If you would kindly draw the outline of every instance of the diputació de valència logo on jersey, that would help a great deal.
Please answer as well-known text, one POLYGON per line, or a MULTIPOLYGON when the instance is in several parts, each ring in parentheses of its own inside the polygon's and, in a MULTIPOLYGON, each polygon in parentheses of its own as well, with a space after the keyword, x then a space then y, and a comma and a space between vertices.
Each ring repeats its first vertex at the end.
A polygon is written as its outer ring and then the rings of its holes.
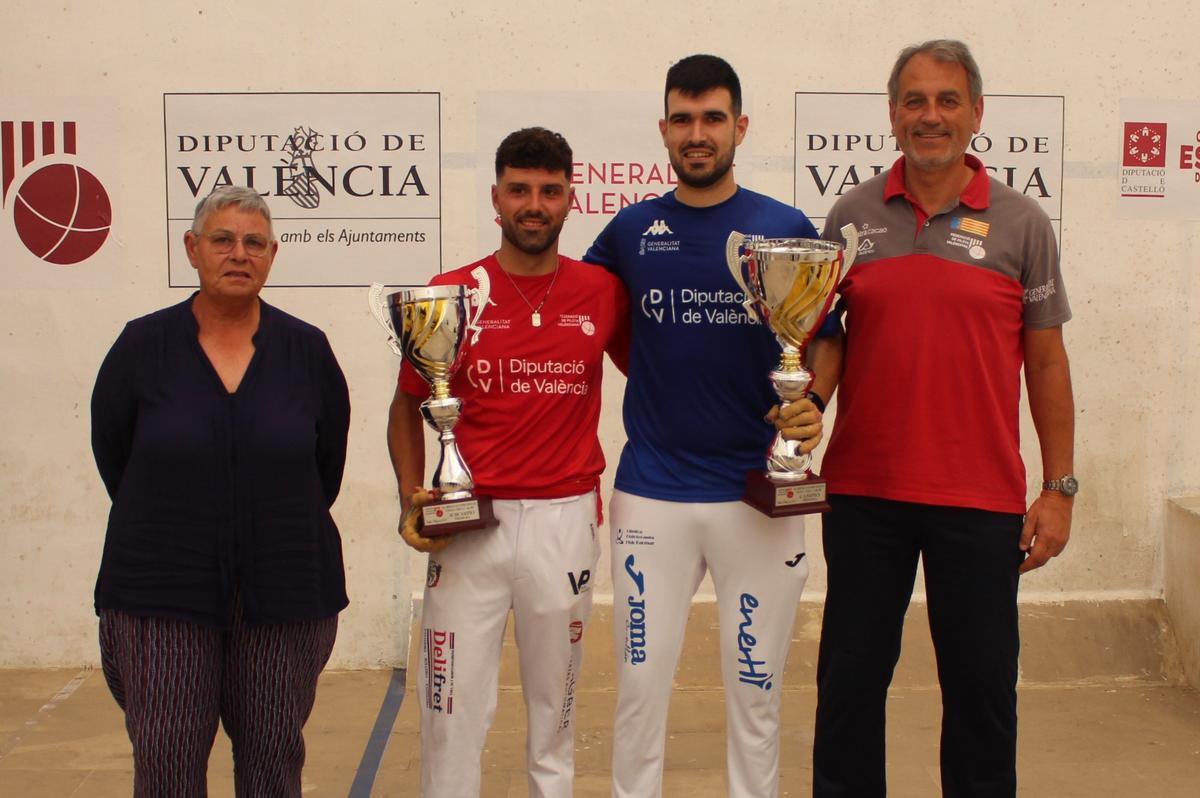
POLYGON ((0 191, 4 208, 20 241, 31 254, 46 263, 64 266, 79 264, 96 254, 108 239, 112 222, 112 206, 108 193, 98 176, 80 161, 81 149, 86 153, 85 131, 76 119, 0 120, 0 191))
POLYGON ((272 286, 364 286, 377 282, 393 285, 423 285, 440 271, 441 212, 440 95, 436 92, 256 93, 164 93, 169 285, 193 287, 197 281, 182 244, 197 202, 221 185, 246 185, 258 191, 271 209, 274 231, 281 247, 271 277, 272 286))

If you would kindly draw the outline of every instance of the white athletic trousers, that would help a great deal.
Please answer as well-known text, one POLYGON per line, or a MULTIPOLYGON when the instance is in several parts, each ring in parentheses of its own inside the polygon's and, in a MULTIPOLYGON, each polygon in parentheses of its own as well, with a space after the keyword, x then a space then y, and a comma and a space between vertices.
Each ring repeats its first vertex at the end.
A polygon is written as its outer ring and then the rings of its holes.
POLYGON ((662 795, 663 762, 669 700, 691 602, 707 568, 711 572, 718 601, 721 664, 727 713, 727 757, 728 795, 734 798, 773 798, 778 795, 779 719, 783 674, 797 605, 808 573, 802 518, 771 519, 741 502, 688 503, 653 500, 617 491, 611 505, 612 570, 618 687, 613 749, 613 797, 618 798, 656 798, 662 795))
POLYGON ((596 493, 559 499, 494 500, 498 528, 459 534, 450 546, 430 558, 423 608, 419 693, 421 722, 422 794, 425 798, 471 798, 480 794, 480 758, 497 703, 499 663, 508 610, 513 609, 523 694, 528 716, 527 760, 530 798, 564 798, 572 796, 575 686, 582 660, 582 636, 592 605, 592 577, 599 553, 596 525, 596 493))

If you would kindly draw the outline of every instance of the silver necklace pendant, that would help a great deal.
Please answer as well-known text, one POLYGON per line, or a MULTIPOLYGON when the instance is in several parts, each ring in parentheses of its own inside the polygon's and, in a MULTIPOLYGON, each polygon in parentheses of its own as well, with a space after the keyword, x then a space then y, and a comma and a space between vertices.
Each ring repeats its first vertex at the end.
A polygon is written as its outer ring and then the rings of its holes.
POLYGON ((557 263, 552 277, 544 295, 536 307, 530 302, 511 275, 501 267, 501 269, 524 304, 528 307, 531 312, 531 327, 540 328, 542 324, 542 319, 540 311, 547 301, 556 281, 559 269, 557 263))

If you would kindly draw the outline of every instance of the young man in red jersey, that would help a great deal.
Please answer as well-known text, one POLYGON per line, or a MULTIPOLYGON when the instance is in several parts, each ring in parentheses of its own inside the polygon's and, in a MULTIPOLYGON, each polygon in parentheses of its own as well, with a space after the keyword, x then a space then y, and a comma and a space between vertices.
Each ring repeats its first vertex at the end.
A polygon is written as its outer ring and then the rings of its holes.
MULTIPOLYGON (((434 540, 420 536, 415 513, 400 532, 412 547, 431 553, 423 607, 421 680, 422 796, 460 798, 479 795, 481 752, 496 706, 499 657, 508 611, 513 610, 528 723, 529 795, 545 798, 572 795, 574 695, 582 658, 582 634, 591 611, 591 578, 599 556, 597 483, 605 464, 597 434, 604 352, 623 369, 628 343, 628 299, 620 280, 602 268, 565 258, 557 253, 558 238, 571 204, 572 153, 564 137, 538 127, 511 133, 497 149, 492 200, 502 232, 499 250, 482 260, 434 278, 431 284, 490 284, 490 299, 479 322, 483 332, 466 354, 450 389, 465 405, 454 432, 480 495, 491 496, 499 527, 434 540)), ((389 417, 388 440, 402 501, 423 503, 424 447, 419 405, 429 388, 406 362, 402 369, 389 417)))

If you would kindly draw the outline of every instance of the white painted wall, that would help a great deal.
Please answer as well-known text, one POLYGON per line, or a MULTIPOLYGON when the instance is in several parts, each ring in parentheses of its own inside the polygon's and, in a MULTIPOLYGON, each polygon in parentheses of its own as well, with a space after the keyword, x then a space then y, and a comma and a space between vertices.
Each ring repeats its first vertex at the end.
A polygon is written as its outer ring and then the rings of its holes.
MULTIPOLYGON (((114 157, 120 172, 106 184, 117 211, 113 236, 99 257, 53 278, 55 287, 19 287, 20 250, 7 215, 0 222, 0 249, 7 288, 0 296, 4 330, 0 340, 0 528, 5 552, 0 567, 0 666, 66 665, 97 660, 91 597, 108 504, 90 456, 87 403, 97 366, 125 320, 184 298, 185 290, 165 288, 162 92, 433 90, 442 92, 443 265, 452 267, 479 257, 477 166, 488 170, 495 141, 476 141, 475 102, 480 92, 607 90, 659 92, 668 64, 689 52, 714 51, 732 61, 752 98, 753 188, 791 200, 794 90, 881 91, 895 52, 905 44, 944 34, 970 42, 984 71, 985 92, 1066 96, 1066 158, 1062 232, 1064 271, 1076 318, 1066 327, 1078 406, 1077 467, 1084 489, 1076 503, 1075 536, 1065 556, 1026 580, 1025 597, 1159 595, 1165 496, 1200 492, 1200 427, 1193 387, 1200 383, 1196 222, 1129 222, 1115 218, 1120 98, 1196 99, 1198 6, 1184 0, 1138 5, 1109 1, 1042 3, 946 2, 730 3, 561 2, 536 5, 436 2, 85 3, 8 0, 0 31, 0 103, 15 98, 90 98, 106 105, 124 146, 114 157)), ((267 289, 268 300, 326 329, 351 384, 354 411, 348 471, 335 514, 343 532, 351 599, 333 661, 342 666, 391 665, 403 659, 410 596, 423 585, 424 559, 397 543, 395 491, 382 435, 397 364, 367 314, 361 289, 267 289)), ((613 463, 622 437, 616 379, 609 386, 602 435, 613 463)), ((813 596, 824 590, 816 522, 810 528, 813 596)), ((1026 419, 1024 447, 1032 482, 1041 473, 1032 426, 1026 419)), ((655 118, 645 119, 647 136, 655 136, 655 118)), ((285 248, 275 270, 288 268, 285 248)))

